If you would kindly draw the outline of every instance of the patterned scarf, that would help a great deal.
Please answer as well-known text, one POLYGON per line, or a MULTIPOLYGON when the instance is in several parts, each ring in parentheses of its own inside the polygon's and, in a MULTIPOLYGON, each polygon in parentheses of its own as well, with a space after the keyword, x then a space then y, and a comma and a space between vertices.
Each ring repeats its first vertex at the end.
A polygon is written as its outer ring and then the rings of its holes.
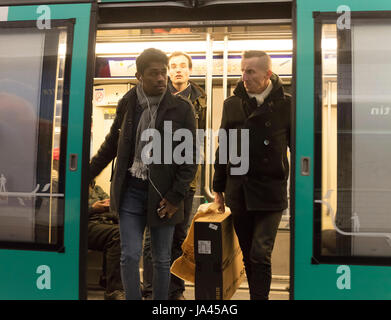
POLYGON ((149 141, 141 141, 141 136, 144 131, 151 128, 155 128, 155 124, 157 112, 161 101, 165 95, 166 91, 160 96, 147 96, 144 91, 140 82, 136 88, 138 102, 143 109, 137 129, 135 144, 135 154, 132 166, 129 170, 134 177, 144 180, 148 179, 148 165, 141 159, 149 158, 149 154, 141 154, 148 150, 143 148, 154 138, 151 136, 149 141))

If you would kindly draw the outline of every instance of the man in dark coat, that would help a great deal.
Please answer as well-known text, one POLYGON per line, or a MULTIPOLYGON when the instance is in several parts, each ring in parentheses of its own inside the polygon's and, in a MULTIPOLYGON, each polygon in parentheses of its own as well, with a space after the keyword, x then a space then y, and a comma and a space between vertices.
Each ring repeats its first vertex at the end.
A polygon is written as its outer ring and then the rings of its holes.
MULTIPOLYGON (((171 54, 169 58, 169 75, 168 88, 172 94, 184 97, 191 101, 194 109, 196 120, 197 129, 205 129, 206 125, 206 94, 203 89, 189 79, 192 69, 192 58, 186 53, 177 51, 171 54)), ((197 173, 190 185, 190 188, 185 197, 184 202, 184 221, 176 225, 173 238, 172 255, 172 263, 182 255, 182 245, 186 237, 192 212, 193 201, 201 171, 201 166, 198 166, 197 173)), ((152 282, 153 272, 151 268, 151 256, 149 231, 147 230, 145 236, 143 256, 143 295, 147 298, 151 295, 152 289, 152 282)), ((185 284, 183 280, 171 274, 171 281, 169 295, 169 300, 184 300, 185 284)))
POLYGON ((111 210, 119 213, 121 241, 121 274, 127 299, 141 299, 139 267, 144 229, 147 223, 151 230, 152 256, 154 268, 153 289, 154 299, 167 300, 170 276, 171 246, 175 225, 183 220, 183 200, 195 175, 197 167, 195 159, 195 118, 191 104, 188 100, 174 96, 167 90, 167 57, 162 51, 152 48, 144 51, 136 60, 138 85, 133 88, 120 100, 113 124, 101 147, 91 161, 90 172, 91 179, 101 172, 113 158, 117 157, 111 185, 111 210), (184 152, 185 160, 181 162, 179 158, 184 152), (179 131, 180 142, 175 136, 179 131), (191 140, 186 139, 185 133, 189 135, 191 140))
POLYGON ((215 200, 223 211, 225 201, 230 208, 233 216, 234 225, 243 254, 246 273, 249 284, 251 299, 268 299, 271 281, 271 256, 277 231, 283 210, 287 208, 287 181, 289 173, 287 154, 287 147, 290 141, 290 116, 291 100, 289 95, 285 94, 279 77, 271 71, 271 59, 264 51, 248 51, 243 54, 241 63, 242 79, 234 91, 234 95, 224 101, 221 129, 227 130, 231 129, 248 130, 248 141, 241 141, 238 137, 239 145, 248 143, 248 171, 239 175, 232 174, 236 166, 230 161, 225 165, 220 156, 221 151, 227 152, 232 145, 220 145, 216 153, 215 172, 213 182, 213 189, 215 193, 215 200))

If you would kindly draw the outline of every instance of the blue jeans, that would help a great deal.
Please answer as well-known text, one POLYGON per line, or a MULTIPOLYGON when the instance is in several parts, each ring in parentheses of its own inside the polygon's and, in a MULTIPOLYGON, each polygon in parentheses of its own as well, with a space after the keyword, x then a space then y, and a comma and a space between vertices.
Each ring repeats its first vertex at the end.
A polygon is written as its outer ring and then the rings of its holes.
MULTIPOLYGON (((145 190, 136 189, 130 186, 127 190, 122 201, 119 212, 119 219, 121 242, 121 275, 126 297, 129 300, 141 300, 140 279, 139 265, 142 249, 142 245, 144 230, 146 226, 147 216, 147 208, 148 192, 145 190)), ((153 299, 158 300, 167 300, 170 281, 170 272, 171 250, 173 235, 175 226, 167 226, 151 227, 152 260, 154 269, 153 284, 153 299)))
MULTIPOLYGON (((183 254, 181 247, 186 237, 193 215, 192 207, 195 191, 190 189, 184 199, 184 221, 175 226, 171 255, 171 264, 183 254)), ((152 287, 153 272, 152 267, 151 244, 149 228, 146 229, 143 250, 143 261, 144 265, 143 274, 143 295, 148 296, 152 294, 152 287)), ((185 291, 185 281, 171 274, 171 281, 169 291, 169 299, 175 299, 185 291)))

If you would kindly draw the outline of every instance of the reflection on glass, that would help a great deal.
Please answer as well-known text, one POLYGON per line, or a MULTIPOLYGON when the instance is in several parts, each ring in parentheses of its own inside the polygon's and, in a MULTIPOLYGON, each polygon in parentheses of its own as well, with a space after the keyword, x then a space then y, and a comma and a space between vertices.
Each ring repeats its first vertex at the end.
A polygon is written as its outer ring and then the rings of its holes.
MULTIPOLYGON (((337 120, 337 32, 336 25, 328 24, 322 26, 322 97, 322 183, 321 194, 323 198, 327 198, 327 201, 334 210, 334 216, 336 211, 337 193, 337 126, 336 128, 337 120)), ((333 225, 332 213, 327 206, 323 205, 321 215, 322 245, 323 253, 334 253, 336 245, 335 229, 333 225)))
POLYGON ((391 62, 389 58, 391 50, 390 22, 358 21, 353 22, 350 32, 340 32, 334 24, 323 24, 322 29, 322 79, 321 128, 316 128, 321 135, 321 198, 315 201, 322 202, 321 219, 321 254, 327 256, 387 257, 391 256, 391 168, 390 164, 391 156, 391 111, 391 95, 388 90, 391 71, 391 62))
MULTIPOLYGON (((53 121, 52 152, 51 174, 50 193, 59 193, 59 190, 60 154, 62 115, 62 105, 64 73, 65 66, 67 33, 63 30, 59 35, 58 52, 56 76, 56 91, 55 95, 56 99, 54 103, 53 121)), ((58 212, 58 198, 50 196, 49 221, 49 230, 52 230, 52 223, 58 226, 58 215, 55 214, 58 212)), ((52 232, 49 232, 48 242, 52 244, 52 232)))
POLYGON ((60 246, 63 242, 63 227, 64 195, 63 182, 64 176, 61 172, 60 162, 61 156, 63 124, 63 82, 65 67, 67 32, 65 28, 56 28, 46 31, 30 28, 4 29, 0 30, 0 43, 7 43, 7 46, 0 46, 0 58, 3 63, 0 73, 0 240, 2 244, 12 246, 12 243, 24 243, 60 246))

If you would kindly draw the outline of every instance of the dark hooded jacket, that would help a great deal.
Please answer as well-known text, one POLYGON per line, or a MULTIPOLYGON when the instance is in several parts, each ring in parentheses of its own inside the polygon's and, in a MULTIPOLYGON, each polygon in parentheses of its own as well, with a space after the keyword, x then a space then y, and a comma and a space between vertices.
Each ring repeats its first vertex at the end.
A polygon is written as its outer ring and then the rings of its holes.
MULTIPOLYGON (((215 172, 213 182, 213 188, 215 192, 225 192, 226 203, 231 209, 241 207, 244 202, 248 211, 279 211, 287 208, 287 182, 289 174, 289 165, 287 157, 287 148, 290 144, 291 102, 291 97, 284 92, 281 80, 274 72, 271 77, 273 88, 261 106, 257 106, 256 99, 248 96, 242 81, 238 83, 233 95, 224 101, 221 129, 248 129, 249 139, 248 172, 241 175, 231 175, 231 168, 240 167, 240 164, 234 165, 235 161, 228 161, 228 164, 220 163, 219 156, 221 144, 216 151, 215 172)), ((241 141, 239 132, 237 148, 240 152, 241 141)), ((232 149, 232 140, 227 147, 232 149)))
MULTIPOLYGON (((195 82, 189 81, 190 85, 184 90, 178 93, 177 94, 190 100, 193 106, 195 114, 197 129, 201 129, 206 130, 206 94, 204 90, 199 86, 195 82)), ((195 177, 193 181, 191 182, 190 186, 192 190, 196 190, 197 186, 197 182, 201 173, 201 166, 198 166, 197 172, 195 177)), ((170 91, 175 95, 177 90, 176 90, 172 83, 169 79, 168 86, 170 91)))
MULTIPOLYGON (((190 86, 178 94, 190 100, 193 106, 195 114, 198 129, 206 129, 206 93, 202 88, 192 81, 189 81, 190 86)), ((170 89, 171 93, 176 94, 177 92, 170 79, 168 83, 168 88, 170 89)))
MULTIPOLYGON (((136 116, 139 104, 137 98, 136 87, 133 87, 120 101, 118 105, 115 118, 109 133, 97 153, 92 159, 90 165, 90 176, 91 180, 101 172, 115 157, 117 158, 113 174, 110 191, 110 205, 112 211, 118 213, 123 196, 129 180, 129 169, 132 164, 134 156, 134 142, 138 121, 136 116)), ((179 208, 171 219, 165 218, 160 220, 156 211, 161 200, 160 196, 149 182, 148 186, 147 222, 151 226, 157 226, 166 224, 175 225, 183 221, 183 200, 195 175, 197 167, 194 160, 192 164, 186 164, 164 163, 162 158, 162 164, 149 164, 150 178, 161 194, 171 203, 179 208)), ((164 121, 171 121, 173 134, 177 129, 184 128, 190 130, 193 138, 193 160, 195 156, 195 133, 196 127, 193 109, 188 100, 181 97, 174 96, 167 90, 159 106, 156 117, 155 127, 160 133, 162 143, 161 148, 161 156, 167 152, 173 154, 174 149, 183 141, 172 141, 171 150, 165 150, 164 140, 164 121)))

